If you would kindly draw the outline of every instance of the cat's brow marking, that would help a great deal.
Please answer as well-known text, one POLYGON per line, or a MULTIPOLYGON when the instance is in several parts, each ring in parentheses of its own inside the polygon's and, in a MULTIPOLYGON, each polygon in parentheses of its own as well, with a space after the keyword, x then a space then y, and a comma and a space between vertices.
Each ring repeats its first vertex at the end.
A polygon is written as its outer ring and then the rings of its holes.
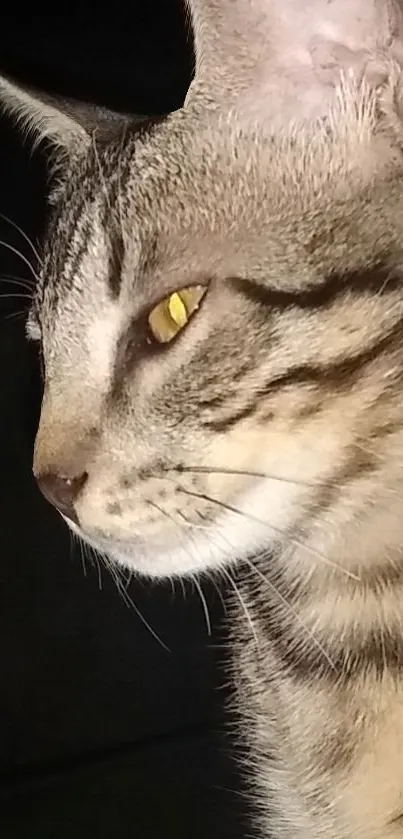
POLYGON ((110 251, 108 263, 108 285, 111 292, 112 299, 115 299, 119 296, 122 282, 122 269, 125 250, 123 235, 120 231, 115 233, 111 236, 110 251))
POLYGON ((371 266, 363 266, 359 269, 343 273, 331 272, 324 280, 313 283, 309 289, 305 287, 297 291, 281 289, 266 286, 261 283, 245 278, 234 278, 229 280, 233 288, 255 303, 259 303, 272 309, 281 310, 291 307, 302 309, 318 309, 330 307, 336 300, 341 298, 348 293, 352 293, 358 296, 371 294, 388 295, 403 287, 403 275, 394 271, 386 261, 381 261, 371 266))

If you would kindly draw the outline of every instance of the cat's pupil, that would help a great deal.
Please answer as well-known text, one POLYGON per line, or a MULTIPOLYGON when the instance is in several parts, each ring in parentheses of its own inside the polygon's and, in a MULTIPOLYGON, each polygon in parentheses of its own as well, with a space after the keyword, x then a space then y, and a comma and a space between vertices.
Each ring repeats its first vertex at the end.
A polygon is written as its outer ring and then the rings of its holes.
POLYGON ((183 301, 180 295, 176 292, 171 295, 169 299, 168 304, 169 313, 171 317, 175 324, 181 328, 186 325, 188 318, 187 311, 183 301))
POLYGON ((191 316, 195 314, 203 297, 206 292, 206 287, 202 286, 193 286, 172 293, 155 306, 150 313, 148 319, 149 325, 153 338, 159 343, 169 343, 188 323, 191 316))

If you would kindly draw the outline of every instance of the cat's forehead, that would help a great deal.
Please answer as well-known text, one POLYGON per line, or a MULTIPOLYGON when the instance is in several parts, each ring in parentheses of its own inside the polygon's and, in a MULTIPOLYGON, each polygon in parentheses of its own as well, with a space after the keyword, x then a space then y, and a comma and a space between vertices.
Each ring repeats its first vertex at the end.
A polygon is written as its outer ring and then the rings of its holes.
MULTIPOLYGON (((94 141, 86 157, 73 165, 55 214, 45 264, 45 280, 52 305, 71 289, 89 300, 95 296, 100 307, 104 295, 114 296, 125 290, 147 300, 176 286, 185 286, 211 276, 246 276, 260 280, 266 278, 280 286, 285 283, 308 280, 320 270, 329 271, 344 249, 353 257, 358 243, 371 261, 377 235, 386 241, 387 207, 393 205, 391 189, 378 188, 366 171, 371 169, 371 140, 363 130, 353 149, 342 125, 333 133, 317 131, 310 143, 299 136, 264 135, 226 123, 193 126, 181 113, 124 134, 104 146, 94 141), (381 203, 384 220, 378 212, 381 203), (374 235, 374 214, 377 227, 374 235)), ((390 222, 392 240, 396 221, 390 222)))

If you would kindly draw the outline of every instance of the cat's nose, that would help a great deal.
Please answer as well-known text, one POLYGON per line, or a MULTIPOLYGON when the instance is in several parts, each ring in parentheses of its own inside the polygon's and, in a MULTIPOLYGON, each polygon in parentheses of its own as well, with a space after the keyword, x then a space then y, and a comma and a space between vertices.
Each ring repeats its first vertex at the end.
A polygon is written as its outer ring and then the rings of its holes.
POLYGON ((88 477, 85 472, 78 476, 74 477, 67 477, 50 472, 36 476, 38 486, 45 498, 65 516, 76 524, 80 524, 74 507, 75 502, 88 477))

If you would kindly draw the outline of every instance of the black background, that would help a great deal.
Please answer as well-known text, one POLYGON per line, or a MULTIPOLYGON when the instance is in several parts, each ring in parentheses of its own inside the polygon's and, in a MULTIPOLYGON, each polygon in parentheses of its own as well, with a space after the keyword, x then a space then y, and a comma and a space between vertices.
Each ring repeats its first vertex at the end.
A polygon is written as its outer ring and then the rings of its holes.
MULTIPOLYGON (((248 835, 241 818, 243 807, 233 757, 233 745, 223 722, 225 667, 225 635, 222 604, 215 590, 203 584, 213 627, 210 638, 200 597, 191 587, 155 586, 136 579, 120 591, 110 575, 81 557, 60 517, 42 499, 31 476, 32 450, 40 402, 38 358, 24 340, 24 297, 5 296, 25 291, 4 279, 5 274, 33 280, 28 266, 3 244, 0 253, 0 839, 119 839, 156 837, 227 839, 248 835), (153 636, 136 613, 135 606, 168 648, 169 653, 153 636), (124 603, 126 590, 135 607, 124 603)), ((138 113, 160 114, 181 106, 194 66, 191 39, 186 30, 180 1, 123 2, 107 4, 59 3, 50 15, 40 4, 10 7, 0 12, 0 70, 44 89, 138 113)), ((40 240, 45 218, 46 159, 43 152, 32 153, 9 119, 0 119, 0 212, 16 223, 35 241, 40 240)), ((29 245, 11 225, 0 219, 0 239, 34 261, 29 245)))

